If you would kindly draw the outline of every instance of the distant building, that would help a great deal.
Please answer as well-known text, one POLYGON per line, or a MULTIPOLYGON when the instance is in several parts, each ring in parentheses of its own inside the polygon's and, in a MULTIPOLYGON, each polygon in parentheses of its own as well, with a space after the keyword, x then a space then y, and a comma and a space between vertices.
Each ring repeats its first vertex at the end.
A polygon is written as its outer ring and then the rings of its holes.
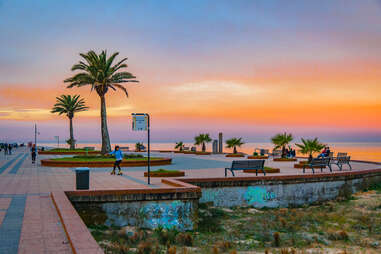
POLYGON ((221 133, 219 133, 219 144, 218 153, 223 153, 223 134, 221 133))
POLYGON ((215 154, 219 153, 218 142, 218 140, 213 140, 212 153, 215 154))

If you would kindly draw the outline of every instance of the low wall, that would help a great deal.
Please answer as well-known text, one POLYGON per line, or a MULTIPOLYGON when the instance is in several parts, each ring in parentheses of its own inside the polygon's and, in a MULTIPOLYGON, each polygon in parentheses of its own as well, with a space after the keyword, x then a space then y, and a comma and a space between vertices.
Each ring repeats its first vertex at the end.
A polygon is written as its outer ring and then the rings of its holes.
POLYGON ((161 226, 165 228, 175 228, 181 231, 192 230, 196 228, 197 224, 197 219, 198 201, 201 196, 201 191, 198 187, 176 181, 166 179, 166 183, 173 186, 173 188, 147 189, 104 191, 76 191, 66 192, 66 194, 86 224, 114 225, 122 227, 127 226, 136 226, 142 228, 148 228, 152 229, 161 226))
POLYGON ((202 189, 202 196, 199 201, 201 203, 211 203, 215 206, 219 207, 252 206, 258 208, 262 208, 267 207, 272 208, 297 206, 335 199, 340 196, 347 197, 356 192, 368 188, 370 184, 381 182, 381 169, 376 170, 370 170, 358 173, 352 172, 314 175, 282 176, 241 178, 237 177, 214 179, 186 179, 186 182, 198 186, 202 189))

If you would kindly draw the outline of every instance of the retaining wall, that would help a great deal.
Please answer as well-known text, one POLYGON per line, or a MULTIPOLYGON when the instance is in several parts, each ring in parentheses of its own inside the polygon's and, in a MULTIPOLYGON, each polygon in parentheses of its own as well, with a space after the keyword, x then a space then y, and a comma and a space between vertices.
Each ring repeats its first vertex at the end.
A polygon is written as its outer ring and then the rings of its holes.
POLYGON ((373 183, 381 182, 381 169, 373 171, 357 173, 339 173, 319 175, 282 176, 247 178, 203 179, 187 179, 186 182, 198 186, 202 189, 202 196, 199 201, 201 203, 211 203, 215 206, 219 207, 252 206, 258 208, 269 207, 269 208, 297 206, 336 199, 338 196, 347 197, 356 192, 366 189, 373 183))
POLYGON ((201 195, 201 190, 197 187, 189 184, 167 179, 165 182, 170 185, 174 186, 174 188, 123 190, 117 191, 81 191, 65 192, 78 212, 86 224, 102 224, 110 226, 114 225, 122 227, 127 226, 136 226, 142 228, 156 228, 160 226, 167 228, 175 228, 181 231, 196 229, 197 224, 197 219, 198 201, 201 195))

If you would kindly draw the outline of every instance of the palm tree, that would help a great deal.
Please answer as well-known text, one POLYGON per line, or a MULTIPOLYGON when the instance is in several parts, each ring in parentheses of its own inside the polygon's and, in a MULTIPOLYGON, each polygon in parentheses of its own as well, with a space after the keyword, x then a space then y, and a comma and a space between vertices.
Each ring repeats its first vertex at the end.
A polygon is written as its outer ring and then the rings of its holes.
POLYGON ((300 152, 303 154, 308 154, 309 156, 309 161, 312 159, 313 153, 318 152, 320 152, 325 146, 325 145, 319 142, 318 138, 312 139, 303 139, 303 138, 301 139, 303 144, 295 144, 300 148, 300 152))
POLYGON ((281 133, 277 134, 271 138, 272 143, 275 145, 274 149, 282 148, 282 157, 284 157, 285 153, 286 146, 293 140, 293 138, 292 134, 287 134, 286 132, 282 134, 281 133))
POLYGON ((66 115, 69 119, 70 127, 70 139, 67 141, 70 145, 70 149, 75 149, 75 141, 73 131, 73 121, 74 113, 84 111, 86 111, 89 107, 85 106, 85 102, 83 98, 80 98, 80 95, 73 95, 75 96, 67 95, 61 95, 60 97, 56 97, 56 103, 53 108, 52 107, 51 113, 58 113, 59 115, 66 114, 66 115))
POLYGON ((138 153, 139 152, 142 150, 143 144, 144 143, 137 142, 135 145, 135 149, 138 153))
POLYGON ((79 61, 79 63, 72 66, 71 70, 74 71, 78 70, 82 71, 63 81, 70 84, 66 87, 69 88, 87 86, 87 85, 91 86, 91 91, 95 90, 99 96, 101 101, 101 125, 102 147, 101 152, 104 154, 111 150, 109 135, 107 125, 106 103, 105 96, 110 88, 113 90, 119 89, 126 93, 127 98, 128 96, 127 89, 119 83, 132 82, 138 82, 135 76, 128 72, 118 70, 128 67, 124 62, 128 59, 124 58, 113 66, 114 59, 118 56, 119 52, 113 53, 109 58, 105 50, 98 54, 91 50, 88 53, 79 55, 86 61, 79 61))
POLYGON ((210 134, 199 134, 199 135, 195 137, 195 145, 202 145, 202 152, 205 152, 206 150, 206 143, 208 143, 212 141, 209 135, 210 134))
POLYGON ((237 147, 239 147, 245 143, 242 140, 242 138, 232 138, 227 140, 226 139, 227 148, 233 148, 233 153, 236 154, 237 152, 236 146, 237 147))
POLYGON ((176 142, 175 149, 179 149, 179 151, 182 151, 184 146, 183 142, 181 140, 180 142, 176 142))

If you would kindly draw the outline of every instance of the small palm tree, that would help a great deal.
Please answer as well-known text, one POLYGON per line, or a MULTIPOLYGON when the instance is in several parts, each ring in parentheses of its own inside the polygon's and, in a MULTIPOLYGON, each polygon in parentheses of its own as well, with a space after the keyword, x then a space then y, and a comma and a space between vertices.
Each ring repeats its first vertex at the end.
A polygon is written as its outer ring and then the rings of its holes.
POLYGON ((101 101, 101 125, 102 147, 101 152, 104 154, 111 150, 110 141, 107 124, 106 103, 105 96, 109 89, 115 90, 118 89, 122 90, 128 98, 128 93, 126 88, 120 83, 131 82, 138 82, 135 76, 128 72, 118 71, 123 68, 127 68, 127 64, 123 63, 128 59, 124 58, 116 64, 112 64, 119 53, 117 52, 108 57, 106 51, 102 51, 99 55, 93 51, 89 51, 88 53, 79 55, 85 60, 85 62, 81 61, 77 64, 73 65, 71 69, 73 71, 80 70, 81 72, 63 81, 70 84, 66 87, 69 88, 87 86, 91 86, 91 91, 95 90, 99 96, 101 101))
POLYGON ((282 134, 281 133, 277 134, 271 138, 272 143, 275 145, 274 149, 282 148, 282 157, 284 157, 286 147, 293 139, 293 138, 292 134, 287 134, 286 132, 282 134))
POLYGON ((205 152, 206 150, 206 143, 208 143, 212 141, 212 140, 209 135, 210 134, 199 134, 199 135, 195 137, 195 145, 202 145, 202 152, 205 152))
POLYGON ((70 139, 66 142, 70 145, 70 149, 75 149, 75 141, 73 131, 73 118, 75 113, 77 112, 86 111, 89 107, 85 106, 85 102, 83 98, 80 98, 80 95, 73 95, 75 96, 67 95, 61 95, 60 97, 56 97, 56 103, 53 108, 52 107, 51 113, 58 113, 59 115, 66 114, 66 115, 69 119, 70 127, 70 139))
POLYGON ((182 151, 184 146, 183 142, 181 140, 180 142, 176 142, 175 149, 179 149, 179 151, 182 151))
POLYGON ((233 148, 233 153, 236 154, 237 152, 237 147, 239 147, 245 143, 242 140, 242 138, 232 138, 227 140, 226 139, 227 148, 233 148))
POLYGON ((135 149, 138 153, 139 152, 142 150, 143 144, 144 143, 137 142, 135 145, 135 149))
POLYGON ((300 148, 300 152, 303 154, 308 154, 309 156, 309 162, 312 158, 314 153, 316 152, 320 152, 325 146, 325 145, 319 142, 318 138, 312 139, 303 139, 303 138, 301 139, 303 144, 296 144, 296 146, 300 148))

